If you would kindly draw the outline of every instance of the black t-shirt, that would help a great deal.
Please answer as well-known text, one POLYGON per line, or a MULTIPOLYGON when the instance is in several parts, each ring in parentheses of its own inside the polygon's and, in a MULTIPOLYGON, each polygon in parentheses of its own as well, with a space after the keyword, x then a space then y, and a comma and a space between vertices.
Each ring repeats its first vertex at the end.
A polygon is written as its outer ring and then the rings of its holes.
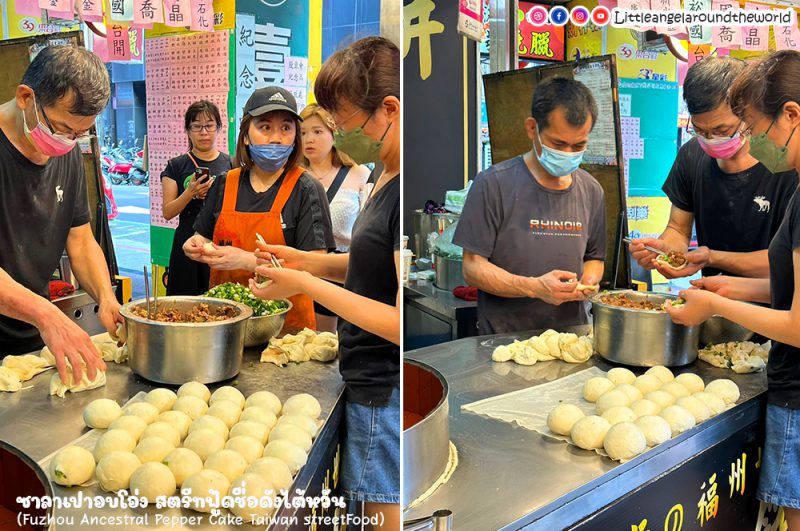
MULTIPOLYGON (((702 150, 697 139, 693 139, 681 147, 662 189, 675 207, 694 214, 698 243, 714 250, 733 252, 751 252, 767 249, 785 214, 788 201, 798 184, 798 176, 794 170, 773 175, 760 163, 744 171, 733 174, 724 173, 719 167, 717 161, 702 150)), ((713 268, 704 268, 702 272, 705 277, 720 274, 720 270, 713 268)))
MULTIPOLYGON (((161 179, 170 178, 178 184, 178 197, 185 192, 188 181, 194 175, 196 167, 187 153, 185 153, 169 160, 161 175, 161 179)), ((199 166, 209 168, 210 176, 217 178, 226 175, 233 167, 231 159, 227 154, 219 153, 218 157, 212 161, 207 161, 200 159, 193 155, 199 166)), ((188 224, 190 230, 196 217, 203 205, 203 200, 193 198, 179 215, 179 224, 188 224)))
MULTIPOLYGON (((44 166, 34 164, 17 150, 2 131, 0 131, 0 267, 17 282, 36 293, 49 299, 48 283, 60 260, 71 228, 87 224, 90 220, 86 181, 81 152, 77 146, 66 156, 50 158, 44 166)), ((38 331, 30 324, 0 315, 0 357, 31 351, 42 346, 38 331)))
MULTIPOLYGON (((367 200, 353 227, 345 289, 355 293, 394 306, 396 302, 398 282, 393 254, 400 249, 400 179, 399 175, 367 200)), ((398 346, 340 318, 338 326, 340 359, 340 369, 346 388, 348 401, 374 406, 383 406, 387 404, 394 388, 399 385, 400 365, 400 351, 398 346)))
MULTIPOLYGON (((794 276, 793 251, 800 248, 800 203, 796 191, 791 197, 786 215, 769 247, 770 276, 771 284, 771 308, 787 311, 791 309, 795 289, 794 276)), ((800 410, 800 349, 774 340, 767 365, 768 385, 768 402, 774 404, 800 410)))
MULTIPOLYGON (((331 251, 335 250, 329 206, 324 188, 317 180, 304 173, 299 179, 282 212, 286 245, 305 251, 325 249, 331 251)), ((252 188, 248 171, 242 171, 239 181, 236 212, 269 212, 284 180, 284 174, 267 190, 259 193, 252 188)), ((223 204, 226 176, 217 178, 209 191, 202 209, 195 222, 194 227, 197 233, 209 239, 213 239, 213 232, 223 204)))

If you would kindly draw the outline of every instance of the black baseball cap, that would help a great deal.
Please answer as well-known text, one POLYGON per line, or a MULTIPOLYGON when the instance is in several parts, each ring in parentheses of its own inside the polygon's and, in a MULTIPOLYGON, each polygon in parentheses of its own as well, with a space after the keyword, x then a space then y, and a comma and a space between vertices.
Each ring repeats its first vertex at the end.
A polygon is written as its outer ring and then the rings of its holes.
POLYGON ((295 98, 290 92, 279 86, 270 86, 255 90, 249 98, 243 110, 246 113, 254 117, 260 116, 271 111, 287 111, 299 119, 302 120, 297 110, 297 104, 295 98))

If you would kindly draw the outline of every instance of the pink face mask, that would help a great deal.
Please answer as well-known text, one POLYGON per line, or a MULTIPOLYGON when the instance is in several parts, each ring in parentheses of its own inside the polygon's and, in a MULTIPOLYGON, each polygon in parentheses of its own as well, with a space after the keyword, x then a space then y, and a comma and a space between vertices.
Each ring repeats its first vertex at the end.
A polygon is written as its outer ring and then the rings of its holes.
POLYGON ((743 144, 743 139, 738 131, 733 137, 707 139, 701 136, 697 136, 701 149, 710 156, 716 159, 728 159, 735 155, 741 148, 743 144))
POLYGON ((36 148, 43 154, 49 157, 57 157, 65 155, 71 151, 77 142, 75 139, 69 139, 55 134, 40 121, 34 97, 34 108, 38 124, 32 132, 28 127, 24 111, 22 114, 25 132, 31 139, 36 148))

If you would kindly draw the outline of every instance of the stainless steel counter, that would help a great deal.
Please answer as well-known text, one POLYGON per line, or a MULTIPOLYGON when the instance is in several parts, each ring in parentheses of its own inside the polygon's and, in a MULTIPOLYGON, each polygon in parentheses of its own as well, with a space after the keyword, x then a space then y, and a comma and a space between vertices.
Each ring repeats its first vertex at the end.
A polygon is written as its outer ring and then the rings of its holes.
MULTIPOLYGON (((122 404, 141 391, 148 391, 158 387, 170 387, 149 382, 133 374, 127 364, 119 365, 109 362, 107 374, 107 384, 101 388, 76 394, 68 393, 65 399, 49 395, 49 381, 55 370, 50 370, 25 383, 34 387, 15 393, 0 393, 0 439, 10 443, 38 461, 89 431, 82 421, 82 412, 86 405, 97 398, 110 398, 122 404)), ((247 349, 240 374, 235 379, 208 386, 213 391, 217 387, 235 382, 236 387, 246 396, 259 390, 273 391, 282 401, 294 394, 304 392, 314 395, 320 402, 325 425, 320 431, 309 456, 308 462, 295 479, 295 488, 306 488, 317 468, 324 465, 321 454, 337 434, 342 407, 337 407, 342 399, 343 385, 338 369, 338 363, 309 362, 280 368, 272 364, 259 362, 261 349, 247 349)), ((166 523, 159 525, 156 521, 156 514, 175 516, 203 516, 203 523, 192 527, 197 529, 226 528, 230 526, 211 525, 207 516, 187 510, 183 511, 174 509, 158 511, 152 505, 145 511, 128 511, 129 514, 148 515, 148 528, 165 529, 173 527, 166 523)), ((56 512, 58 516, 73 516, 77 527, 86 510, 62 510, 56 512)), ((57 495, 76 496, 78 489, 65 489, 54 485, 57 495)), ((120 514, 109 509, 94 509, 90 514, 102 516, 120 514)), ((80 527, 82 529, 104 529, 110 526, 80 527)), ((84 494, 88 495, 92 488, 86 488, 84 494)), ((117 530, 127 527, 113 526, 117 530)))
MULTIPOLYGON (((738 384, 742 396, 734 408, 623 464, 510 424, 460 411, 462 405, 558 379, 583 370, 592 364, 606 371, 614 366, 596 355, 585 364, 574 365, 559 361, 542 362, 532 366, 491 362, 491 353, 496 346, 532 336, 532 333, 468 338, 405 353, 407 358, 423 361, 443 373, 450 387, 450 438, 458 450, 459 464, 452 478, 421 505, 403 514, 405 520, 426 516, 439 509, 453 510, 453 528, 462 531, 500 529, 565 529, 652 480, 661 476, 726 436, 751 424, 759 418, 767 385, 765 373, 739 375, 725 369, 717 369, 701 361, 673 372, 695 372, 707 382, 717 378, 730 378, 738 384)), ((588 327, 574 327, 563 332, 588 333, 588 327)), ((638 375, 644 370, 633 369, 638 375)))
POLYGON ((456 297, 451 292, 437 288, 432 282, 412 281, 405 286, 403 293, 404 303, 404 344, 406 349, 413 349, 477 335, 477 302, 464 300, 456 297))

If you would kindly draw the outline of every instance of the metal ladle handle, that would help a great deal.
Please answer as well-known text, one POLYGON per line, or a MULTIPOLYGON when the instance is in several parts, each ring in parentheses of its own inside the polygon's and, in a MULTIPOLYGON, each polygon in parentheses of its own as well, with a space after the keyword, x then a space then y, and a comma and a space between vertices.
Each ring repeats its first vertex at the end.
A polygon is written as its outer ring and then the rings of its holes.
POLYGON ((147 266, 143 266, 144 279, 145 289, 145 294, 147 310, 147 318, 151 320, 150 292, 150 286, 148 274, 147 270, 147 266))

